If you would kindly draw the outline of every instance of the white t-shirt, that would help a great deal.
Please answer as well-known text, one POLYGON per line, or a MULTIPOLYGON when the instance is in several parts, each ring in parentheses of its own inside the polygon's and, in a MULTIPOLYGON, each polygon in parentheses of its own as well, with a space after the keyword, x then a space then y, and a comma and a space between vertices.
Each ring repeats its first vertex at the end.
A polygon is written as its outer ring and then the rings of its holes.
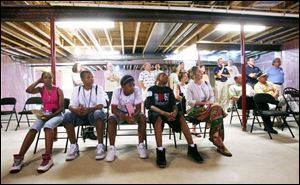
POLYGON ((140 88, 136 87, 135 86, 134 93, 133 93, 128 96, 125 95, 122 88, 120 87, 116 89, 113 92, 111 103, 113 105, 118 105, 118 109, 119 109, 124 112, 127 112, 126 106, 125 105, 129 103, 135 108, 135 105, 139 104, 143 102, 142 96, 140 88))
POLYGON ((105 90, 106 92, 110 92, 114 91, 114 89, 118 88, 120 86, 119 81, 120 80, 109 80, 106 78, 112 77, 119 78, 118 74, 115 73, 110 71, 106 71, 104 72, 105 82, 105 90))
POLYGON ((154 86, 155 82, 154 75, 152 72, 144 71, 142 71, 139 75, 138 81, 143 82, 145 87, 146 87, 146 92, 149 87, 154 86))
POLYGON ((93 85, 92 89, 88 90, 86 90, 82 87, 84 86, 78 86, 74 88, 72 96, 70 102, 70 106, 76 108, 77 108, 81 105, 83 105, 85 108, 94 107, 97 105, 101 104, 104 106, 106 106, 106 96, 107 96, 102 87, 98 85, 97 92, 97 96, 96 93, 96 85, 93 85), (80 92, 79 89, 79 87, 80 88, 80 92), (79 91, 79 94, 78 92, 79 91))

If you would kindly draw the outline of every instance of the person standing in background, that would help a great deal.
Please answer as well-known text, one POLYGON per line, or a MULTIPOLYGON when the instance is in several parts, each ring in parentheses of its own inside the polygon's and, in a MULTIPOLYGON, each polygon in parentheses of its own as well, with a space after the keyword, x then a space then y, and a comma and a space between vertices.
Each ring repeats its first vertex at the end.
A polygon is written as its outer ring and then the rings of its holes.
POLYGON ((83 85, 83 84, 80 77, 80 72, 83 70, 81 64, 77 63, 75 63, 72 68, 72 73, 73 71, 72 75, 72 79, 74 87, 81 85, 83 85))
POLYGON ((272 63, 272 66, 266 69, 266 72, 268 76, 268 80, 273 83, 273 85, 277 88, 279 92, 279 96, 281 96, 282 95, 284 79, 284 72, 282 68, 280 67, 281 65, 281 59, 279 58, 275 58, 272 63))
MULTIPOLYGON (((239 74, 238 68, 234 65, 233 64, 233 60, 231 59, 230 58, 227 62, 228 65, 226 67, 230 74, 230 76, 227 81, 228 86, 228 90, 229 89, 231 85, 235 84, 235 82, 234 77, 239 74)), ((229 105, 227 109, 227 112, 231 112, 232 106, 233 108, 233 104, 232 99, 228 97, 229 99, 229 105)))
POLYGON ((230 76, 230 75, 229 71, 225 67, 225 63, 223 59, 224 58, 219 58, 217 62, 218 64, 218 66, 214 68, 213 73, 214 71, 215 79, 216 97, 216 102, 220 104, 225 111, 228 101, 228 86, 227 81, 230 76))
POLYGON ((207 75, 205 65, 199 65, 201 72, 202 70, 203 75, 202 80, 205 81, 210 84, 209 76, 207 75))
POLYGON ((254 85, 258 82, 257 78, 257 74, 262 71, 259 69, 261 68, 256 67, 255 64, 255 60, 252 58, 250 58, 247 62, 246 70, 246 74, 247 78, 246 83, 250 85, 253 89, 254 87, 254 85))
POLYGON ((154 75, 154 79, 156 79, 158 75, 158 74, 163 72, 164 71, 160 70, 160 64, 156 64, 155 66, 155 70, 152 72, 154 75))
POLYGON ((179 82, 178 76, 180 72, 184 71, 184 63, 182 62, 181 61, 177 67, 173 66, 172 68, 172 72, 169 77, 168 83, 169 87, 173 90, 174 88, 179 82))
POLYGON ((104 88, 106 92, 113 92, 118 86, 119 88, 119 83, 120 79, 119 75, 115 72, 114 72, 112 63, 107 63, 107 71, 104 72, 105 81, 105 85, 104 88))
POLYGON ((142 91, 143 102, 146 98, 146 94, 148 90, 148 88, 155 85, 155 80, 154 75, 151 71, 151 67, 150 63, 146 63, 144 66, 144 71, 142 71, 139 75, 138 82, 139 80, 139 85, 142 91))

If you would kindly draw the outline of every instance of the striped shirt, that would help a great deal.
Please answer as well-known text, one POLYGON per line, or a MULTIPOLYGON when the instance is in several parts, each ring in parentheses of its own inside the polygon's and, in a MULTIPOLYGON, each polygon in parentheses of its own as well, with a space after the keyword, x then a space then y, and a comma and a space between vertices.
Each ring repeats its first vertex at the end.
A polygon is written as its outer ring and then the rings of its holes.
POLYGON ((143 83, 146 88, 147 89, 152 86, 154 86, 155 82, 154 75, 152 72, 144 71, 142 71, 139 75, 138 81, 140 82, 144 82, 143 83))

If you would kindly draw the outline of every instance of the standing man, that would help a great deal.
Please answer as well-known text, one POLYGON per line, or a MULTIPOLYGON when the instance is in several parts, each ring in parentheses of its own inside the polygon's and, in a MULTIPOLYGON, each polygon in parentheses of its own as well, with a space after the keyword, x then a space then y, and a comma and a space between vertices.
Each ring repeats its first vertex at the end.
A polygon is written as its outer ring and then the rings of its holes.
POLYGON ((257 74, 262 71, 259 69, 261 68, 256 67, 255 64, 255 60, 252 58, 250 58, 247 62, 246 70, 246 74, 247 80, 246 79, 247 84, 249 84, 253 89, 254 87, 254 85, 258 82, 257 78, 257 74))
POLYGON ((273 83, 273 85, 277 88, 279 92, 279 96, 281 96, 282 95, 284 79, 284 74, 283 69, 279 66, 281 66, 281 59, 279 58, 275 58, 272 63, 272 66, 266 69, 266 72, 268 76, 268 80, 273 83))
POLYGON ((160 70, 160 64, 156 64, 155 66, 155 70, 153 72, 155 81, 156 79, 158 75, 158 74, 163 72, 164 71, 160 70))
POLYGON ((144 71, 143 71, 139 74, 139 78, 138 79, 140 88, 142 89, 142 92, 143 102, 146 98, 146 94, 148 90, 148 88, 155 85, 155 80, 154 75, 151 71, 151 67, 150 63, 146 63, 144 66, 144 71))
POLYGON ((108 92, 113 92, 114 90, 115 89, 119 87, 119 82, 120 78, 117 73, 113 71, 113 67, 112 63, 108 63, 107 66, 107 72, 106 70, 104 74, 105 78, 105 91, 108 92))
POLYGON ((216 95, 216 102, 220 104, 224 110, 226 108, 228 101, 228 86, 227 81, 230 76, 230 74, 227 68, 225 68, 225 63, 223 59, 224 58, 219 58, 217 62, 218 64, 218 66, 214 68, 215 81, 216 95))

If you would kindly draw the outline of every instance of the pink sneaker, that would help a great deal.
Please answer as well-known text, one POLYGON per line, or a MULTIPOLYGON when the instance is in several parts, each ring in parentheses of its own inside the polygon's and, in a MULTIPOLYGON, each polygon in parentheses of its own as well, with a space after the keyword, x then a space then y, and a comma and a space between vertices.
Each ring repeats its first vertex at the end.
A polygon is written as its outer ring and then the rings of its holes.
POLYGON ((14 157, 14 162, 10 170, 10 173, 17 173, 21 170, 23 165, 23 161, 24 157, 18 154, 16 154, 12 157, 14 157))
POLYGON ((53 165, 53 161, 50 154, 43 154, 42 157, 43 160, 40 166, 38 167, 37 172, 39 173, 43 173, 49 170, 53 165))

